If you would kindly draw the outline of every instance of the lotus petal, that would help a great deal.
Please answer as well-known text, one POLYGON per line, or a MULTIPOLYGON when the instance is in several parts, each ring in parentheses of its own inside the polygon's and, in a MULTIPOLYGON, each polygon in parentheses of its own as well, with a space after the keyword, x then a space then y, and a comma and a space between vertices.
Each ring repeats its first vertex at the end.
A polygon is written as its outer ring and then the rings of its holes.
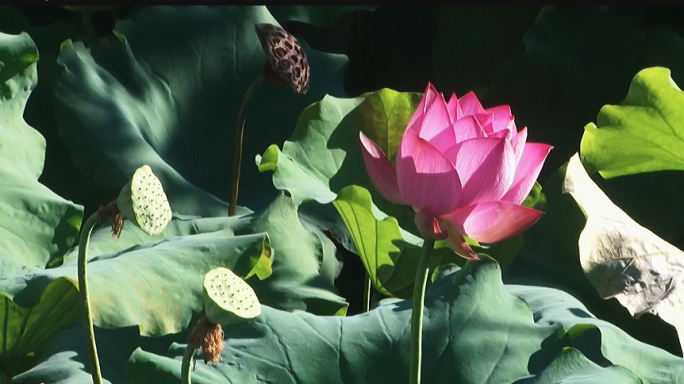
POLYGON ((525 143, 522 155, 517 165, 512 185, 505 195, 500 199, 516 204, 521 204, 532 188, 542 168, 544 162, 548 154, 552 148, 550 145, 541 143, 525 143))
POLYGON ((514 118, 511 112, 510 106, 506 105, 501 105, 486 109, 485 112, 492 115, 492 128, 493 132, 497 132, 506 129, 511 130, 511 123, 514 118))
POLYGON ((458 120, 464 116, 479 114, 481 113, 485 113, 485 111, 474 92, 470 91, 458 100, 459 105, 461 110, 463 114, 457 116, 458 120))
POLYGON ((544 212, 505 201, 491 201, 459 208, 447 215, 443 215, 441 219, 447 221, 460 231, 478 242, 491 243, 507 239, 521 233, 535 223, 544 212))
POLYGON ((515 156, 513 148, 508 138, 499 138, 490 137, 467 140, 458 144, 446 152, 447 157, 453 162, 460 178, 462 187, 461 206, 464 206, 480 202, 498 200, 509 190, 514 180, 515 170, 515 156))
MULTIPOLYGON (((469 139, 478 138, 484 138, 488 136, 478 121, 474 116, 467 116, 457 120, 453 124, 453 130, 455 134, 455 144, 462 142, 469 139)), ((449 147, 444 150, 445 151, 452 147, 449 147)))
POLYGON ((466 241, 464 237, 461 232, 447 221, 439 220, 440 226, 448 231, 448 236, 446 239, 451 249, 459 255, 467 259, 472 260, 479 260, 479 258, 466 241))
POLYGON ((398 150, 396 166, 399 189, 403 198, 413 206, 435 216, 453 211, 459 205, 461 194, 461 184, 458 173, 449 159, 430 143, 422 139, 413 130, 406 130, 398 150))
POLYGON ((391 202, 400 205, 409 205, 402 197, 398 185, 396 171, 383 151, 371 140, 359 131, 359 136, 361 143, 363 158, 367 172, 373 185, 380 193, 384 197, 391 202))

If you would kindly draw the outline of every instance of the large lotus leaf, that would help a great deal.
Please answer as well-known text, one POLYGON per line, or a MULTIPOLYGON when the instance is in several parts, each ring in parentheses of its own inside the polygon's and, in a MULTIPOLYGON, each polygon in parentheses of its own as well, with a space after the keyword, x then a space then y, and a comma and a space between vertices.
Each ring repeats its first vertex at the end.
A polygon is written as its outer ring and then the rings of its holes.
POLYGON ((79 23, 73 25, 61 19, 47 25, 30 24, 26 14, 30 14, 37 8, 24 8, 23 13, 21 7, 1 7, 0 12, 0 32, 19 35, 23 30, 31 36, 40 53, 40 59, 37 64, 39 82, 32 91, 23 114, 27 123, 43 135, 48 144, 45 153, 45 165, 39 181, 60 196, 84 206, 86 216, 105 201, 116 195, 118 188, 103 188, 92 181, 89 177, 78 170, 72 161, 72 155, 59 136, 57 124, 53 111, 53 86, 62 72, 62 67, 56 62, 62 41, 78 35, 83 26, 79 23), (20 8, 15 10, 7 10, 7 8, 20 8))
POLYGON ((661 26, 640 28, 632 15, 619 7, 588 7, 560 6, 540 17, 524 36, 526 49, 524 53, 506 62, 493 79, 492 88, 484 97, 483 103, 487 105, 510 104, 519 127, 529 126, 529 141, 551 143, 555 149, 550 153, 541 176, 543 180, 575 153, 586 123, 594 120, 601 107, 606 104, 616 104, 625 97, 630 80, 639 70, 656 65, 671 68, 675 79, 681 82, 684 71, 681 40, 670 26, 661 26))
POLYGON ((0 323, 0 346, 0 371, 12 376, 29 368, 34 364, 34 353, 38 346, 76 318, 80 312, 78 305, 78 293, 76 281, 66 278, 59 278, 49 282, 46 286, 38 288, 30 286, 25 294, 39 296, 39 301, 26 307, 21 306, 12 301, 12 297, 0 292, 0 298, 2 302, 0 309, 4 315, 0 323), (43 292, 35 292, 36 289, 43 292))
MULTIPOLYGON (((449 270, 439 275, 427 293, 423 337, 423 383, 461 383, 469 382, 510 383, 525 379, 538 383, 557 383, 560 377, 567 382, 582 379, 588 371, 617 383, 626 378, 633 380, 637 377, 645 383, 674 382, 683 379, 684 361, 665 352, 632 339, 616 327, 595 318, 575 299, 561 291, 545 288, 502 285, 498 264, 489 259, 469 264, 460 271, 449 270), (642 364, 626 365, 639 359, 644 359, 642 364), (577 351, 568 355, 567 346, 571 346, 577 351), (581 324, 588 330, 574 329, 581 324), (592 350, 600 346, 598 355, 592 350)), ((253 321, 225 328, 225 345, 219 364, 199 363, 192 379, 199 383, 276 382, 281 383, 389 383, 406 382, 408 367, 410 301, 395 300, 363 314, 345 318, 318 317, 304 313, 288 313, 265 307, 261 315, 253 321)), ((161 383, 178 381, 184 345, 173 345, 166 358, 140 349, 134 352, 127 365, 127 376, 132 383, 161 383)))
POLYGON ((580 264, 579 243, 580 235, 586 223, 586 217, 570 194, 563 193, 563 183, 566 173, 565 165, 548 179, 544 186, 547 201, 545 215, 529 230, 524 235, 525 243, 519 254, 503 275, 506 283, 549 287, 559 289, 569 293, 578 299, 597 317, 617 325, 633 337, 639 340, 677 354, 681 353, 676 331, 673 327, 656 317, 647 315, 635 320, 616 300, 602 300, 594 288, 586 278, 580 264))
POLYGON ((356 6, 344 5, 338 6, 328 5, 324 6, 314 5, 295 5, 281 6, 271 5, 267 7, 269 11, 278 22, 282 24, 288 21, 295 21, 312 24, 318 27, 329 27, 335 24, 340 17, 345 13, 361 10, 374 10, 378 6, 356 6))
MULTIPOLYGON (((35 357, 36 365, 12 378, 12 383, 21 383, 88 384, 92 383, 92 377, 86 369, 90 361, 86 347, 81 323, 76 321, 43 344, 35 357)), ((182 341, 187 338, 187 332, 161 337, 140 337, 137 327, 131 327, 112 329, 103 329, 95 327, 95 336, 97 343, 102 374, 105 383, 126 383, 125 365, 132 352, 139 347, 157 351, 157 353, 165 353, 170 343, 182 341)))
POLYGON ((587 217, 587 222, 579 238, 579 250, 580 262, 587 278, 602 298, 616 298, 633 316, 638 317, 645 313, 651 313, 657 315, 675 327, 679 335, 680 344, 684 345, 684 310, 681 306, 684 296, 680 288, 682 279, 681 272, 684 268, 684 252, 663 240, 652 232, 638 224, 611 201, 591 179, 580 162, 579 155, 575 155, 569 162, 564 183, 564 190, 574 198, 587 217))
POLYGON ((580 351, 595 363, 603 367, 611 365, 626 367, 646 383, 654 383, 677 382, 683 378, 684 374, 681 368, 684 361, 679 357, 637 340, 627 334, 619 327, 609 322, 597 318, 576 298, 560 290, 545 287, 507 284, 508 292, 522 298, 529 304, 538 325, 561 326, 565 329, 564 342, 580 351))
MULTIPOLYGON (((185 216, 174 213, 172 219, 161 234, 152 236, 143 231, 140 227, 125 219, 119 238, 111 234, 111 220, 109 219, 98 228, 93 231, 90 238, 88 250, 88 258, 92 258, 100 255, 125 249, 140 244, 180 236, 199 234, 205 234, 209 236, 229 236, 233 235, 232 229, 241 225, 245 220, 238 216, 230 217, 220 217, 204 218, 193 216, 185 216)), ((72 262, 78 258, 78 245, 65 254, 63 259, 65 263, 72 262)))
MULTIPOLYGON (((205 218, 191 217, 175 214, 171 221, 160 235, 154 236, 147 235, 138 227, 126 220, 119 238, 113 236, 107 223, 92 233, 88 252, 89 259, 97 260, 112 253, 129 252, 136 249, 146 248, 166 240, 193 238, 199 234, 211 242, 218 238, 265 233, 269 236, 267 247, 273 249, 273 259, 254 259, 250 262, 256 276, 248 280, 255 290, 261 302, 279 309, 290 310, 303 310, 322 315, 344 314, 348 303, 338 295, 334 283, 341 270, 341 263, 337 260, 335 246, 314 223, 298 216, 298 208, 291 199, 282 194, 262 211, 238 217, 221 217, 205 218), (260 280, 269 275, 268 280, 260 280)), ((74 248, 65 257, 65 262, 75 262, 78 250, 74 248)))
POLYGON ((437 35, 432 48, 432 62, 437 83, 443 92, 456 92, 459 97, 471 90, 478 90, 482 87, 489 87, 495 74, 506 61, 522 53, 525 47, 522 41, 523 35, 534 22, 542 6, 502 6, 488 5, 486 6, 441 6, 438 14, 437 35))
POLYGON ((568 347, 563 350, 552 363, 539 374, 537 376, 517 381, 516 384, 562 383, 570 381, 574 384, 594 384, 600 382, 617 382, 627 384, 643 384, 642 380, 625 367, 614 365, 606 367, 602 367, 588 359, 579 351, 573 348, 568 347))
MULTIPOLYGON (((266 61, 254 29, 254 23, 275 23, 265 6, 191 7, 160 7, 141 8, 133 20, 118 21, 114 31, 122 40, 120 44, 87 49, 80 43, 66 42, 62 48, 59 60, 65 67, 61 78, 55 88, 55 111, 61 135, 73 153, 75 163, 102 185, 120 188, 140 165, 149 164, 164 185, 174 211, 184 214, 207 216, 223 215, 228 210, 225 201, 229 197, 237 109, 243 95, 266 61)), ((344 94, 341 83, 347 57, 318 52, 309 48, 305 41, 301 41, 311 66, 311 85, 306 96, 295 95, 288 87, 273 88, 264 83, 251 100, 247 110, 243 154, 247 159, 264 150, 263 136, 278 143, 285 140, 294 126, 298 115, 306 106, 328 94, 339 96, 344 94)), ((239 202, 262 202, 264 195, 269 193, 267 177, 258 178, 258 170, 244 162, 239 202)))
POLYGON ((78 232, 82 215, 82 208, 58 196, 37 181, 43 170, 46 143, 44 137, 24 121, 22 116, 28 98, 37 81, 37 70, 38 50, 27 33, 16 35, 0 34, 0 202, 0 257, 8 261, 2 263, 2 275, 9 275, 15 272, 17 266, 44 267, 50 259, 63 253, 71 246, 78 232))
POLYGON ((608 178, 630 174, 666 170, 684 170, 684 159, 681 155, 684 151, 684 94, 671 77, 669 68, 655 67, 642 70, 632 80, 627 96, 619 105, 604 105, 598 115, 597 124, 590 123, 586 125, 581 144, 581 159, 593 170, 597 170, 603 177, 608 178))
MULTIPOLYGON (((178 332, 187 326, 193 314, 203 310, 203 298, 202 283, 205 273, 216 267, 229 267, 242 277, 257 271, 263 277, 264 273, 253 268, 264 265, 258 260, 272 254, 266 233, 258 233, 235 237, 228 233, 223 237, 202 234, 178 237, 138 245, 92 258, 88 264, 89 291, 94 324, 104 328, 139 326, 142 335, 161 335, 178 332)), ((31 307, 36 304, 43 289, 51 281, 64 277, 76 280, 77 270, 75 262, 57 268, 0 279, 0 290, 21 307, 31 307)))

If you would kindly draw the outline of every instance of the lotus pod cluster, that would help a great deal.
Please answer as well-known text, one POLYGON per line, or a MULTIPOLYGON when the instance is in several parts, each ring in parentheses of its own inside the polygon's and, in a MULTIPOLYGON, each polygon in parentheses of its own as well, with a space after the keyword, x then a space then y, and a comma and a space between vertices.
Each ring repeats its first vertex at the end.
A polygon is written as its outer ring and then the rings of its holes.
POLYGON ((228 324, 237 322, 246 319, 251 319, 260 315, 261 311, 261 306, 255 293, 251 286, 242 279, 233 273, 230 269, 220 267, 212 270, 207 273, 204 280, 205 296, 205 310, 207 318, 213 323, 220 324, 228 324))
MULTIPOLYGON (((268 58, 271 68, 299 94, 306 94, 309 84, 310 67, 305 53, 302 49, 297 39, 282 28, 278 26, 265 23, 255 24, 255 29, 263 50, 268 58)), ((269 76, 264 76, 267 80, 269 76)))
POLYGON ((163 231, 172 218, 172 212, 167 197, 159 180, 154 174, 148 165, 144 165, 135 171, 130 181, 123 187, 117 200, 117 207, 127 219, 134 222, 145 232, 150 235, 158 235, 163 231))

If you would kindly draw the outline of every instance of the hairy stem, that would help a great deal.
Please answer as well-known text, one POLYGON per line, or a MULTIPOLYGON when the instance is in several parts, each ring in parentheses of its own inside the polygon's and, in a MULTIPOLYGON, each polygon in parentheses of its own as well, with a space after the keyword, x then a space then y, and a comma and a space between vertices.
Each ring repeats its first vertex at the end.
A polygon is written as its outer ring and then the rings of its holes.
POLYGON ((229 216, 235 216, 237 202, 239 182, 241 165, 242 147, 244 129, 246 110, 247 104, 252 95, 255 93, 264 77, 260 74, 249 87, 242 99, 238 112, 234 149, 234 162, 229 211, 229 216))
POLYGON ((196 350, 199 347, 191 343, 188 343, 182 360, 181 375, 181 384, 191 384, 191 380, 192 370, 191 366, 193 362, 196 350))
POLYGON ((424 242, 418 263, 414 283, 412 302, 410 344, 409 375, 409 384, 419 384, 421 380, 422 334, 422 326, 425 292, 429 268, 429 259, 434 246, 435 241, 427 238, 424 242))
POLYGON ((372 284, 371 283, 370 277, 367 272, 365 275, 364 282, 364 287, 363 308, 363 312, 368 312, 370 309, 372 284))
POLYGON ((99 40, 95 31, 92 21, 90 12, 80 12, 82 17, 82 21, 85 28, 93 46, 99 46, 99 40))
POLYGON ((86 347, 89 353, 91 373, 94 384, 102 384, 102 379, 97 352, 90 306, 90 302, 87 287, 87 274, 86 270, 87 258, 87 249, 91 233, 93 229, 97 224, 100 217, 99 212, 94 212, 86 221, 81 229, 79 244, 78 263, 78 270, 79 292, 80 296, 83 328, 86 341, 86 347))

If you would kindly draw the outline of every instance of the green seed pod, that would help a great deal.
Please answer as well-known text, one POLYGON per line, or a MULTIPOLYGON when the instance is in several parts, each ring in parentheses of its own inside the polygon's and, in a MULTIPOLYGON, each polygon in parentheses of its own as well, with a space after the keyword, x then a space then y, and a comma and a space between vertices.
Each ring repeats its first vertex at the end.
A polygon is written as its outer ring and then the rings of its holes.
POLYGON ((150 235, 157 235, 161 233, 172 218, 172 211, 160 181, 154 174, 148 165, 144 165, 136 170, 131 179, 122 189, 117 200, 117 207, 127 219, 135 223, 144 231, 150 235))
POLYGON ((247 319, 251 319, 260 315, 261 311, 261 307, 257 297, 252 287, 239 277, 233 273, 230 269, 219 267, 208 272, 205 276, 204 282, 205 304, 205 310, 207 318, 213 323, 220 324, 226 324, 235 323, 247 319))

